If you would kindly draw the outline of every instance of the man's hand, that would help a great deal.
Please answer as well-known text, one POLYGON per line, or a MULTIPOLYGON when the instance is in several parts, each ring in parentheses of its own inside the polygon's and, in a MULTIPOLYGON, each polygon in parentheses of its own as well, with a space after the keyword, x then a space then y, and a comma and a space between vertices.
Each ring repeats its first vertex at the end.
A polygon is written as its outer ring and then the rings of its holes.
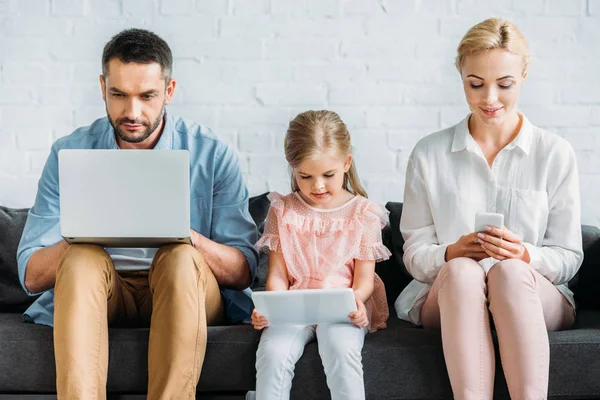
POLYGON ((193 247, 200 251, 201 247, 202 240, 205 237, 193 229, 190 229, 190 237, 192 244, 193 247))
POLYGON ((445 260, 449 261, 455 258, 464 257, 470 258, 478 262, 483 259, 490 257, 490 256, 481 245, 477 231, 466 235, 461 236, 458 241, 448 246, 446 251, 445 260))
POLYGON ((488 226, 486 229, 485 233, 478 233, 478 241, 488 256, 501 261, 508 259, 518 259, 529 263, 530 261, 529 253, 519 237, 505 227, 499 228, 488 226))
POLYGON ((367 327, 369 323, 365 306, 363 302, 359 298, 355 296, 355 299, 357 307, 357 311, 350 313, 348 317, 352 323, 358 327, 362 328, 367 327))

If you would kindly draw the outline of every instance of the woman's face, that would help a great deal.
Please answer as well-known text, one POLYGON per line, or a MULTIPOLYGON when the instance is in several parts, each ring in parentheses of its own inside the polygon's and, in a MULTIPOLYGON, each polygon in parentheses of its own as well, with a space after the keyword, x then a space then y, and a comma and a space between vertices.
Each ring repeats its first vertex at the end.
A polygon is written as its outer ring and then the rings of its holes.
POLYGON ((475 117, 487 126, 497 126, 516 114, 521 87, 526 76, 523 72, 523 58, 502 49, 494 49, 469 55, 464 58, 461 75, 467 102, 475 117))

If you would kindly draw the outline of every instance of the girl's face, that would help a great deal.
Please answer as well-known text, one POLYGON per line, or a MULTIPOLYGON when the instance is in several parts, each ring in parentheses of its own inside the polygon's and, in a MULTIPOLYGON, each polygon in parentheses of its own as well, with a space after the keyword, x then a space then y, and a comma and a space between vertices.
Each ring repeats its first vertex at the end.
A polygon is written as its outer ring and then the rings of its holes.
POLYGON ((521 56, 513 54, 503 49, 495 49, 469 55, 464 58, 461 75, 467 102, 475 118, 485 125, 492 126, 497 126, 515 116, 521 87, 526 75, 522 73, 523 65, 523 60, 521 56))
POLYGON ((293 167, 293 173, 303 199, 311 206, 319 208, 333 208, 339 206, 340 199, 340 195, 346 192, 343 188, 344 174, 349 170, 353 156, 341 157, 328 153, 322 153, 315 157, 304 161, 294 169, 293 167))

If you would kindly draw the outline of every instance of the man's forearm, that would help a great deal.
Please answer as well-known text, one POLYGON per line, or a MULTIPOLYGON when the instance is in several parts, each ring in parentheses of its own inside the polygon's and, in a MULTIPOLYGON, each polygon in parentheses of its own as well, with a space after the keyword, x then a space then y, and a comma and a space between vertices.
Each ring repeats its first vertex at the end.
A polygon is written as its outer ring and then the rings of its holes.
POLYGON ((40 249, 33 253, 28 262, 25 277, 25 286, 30 293, 38 293, 52 288, 55 284, 58 265, 69 247, 69 245, 66 241, 62 240, 54 245, 40 249))
POLYGON ((239 289, 243 289, 249 286, 251 282, 251 276, 247 260, 243 253, 237 248, 217 243, 201 235, 198 235, 194 241, 194 247, 199 251, 210 268, 221 286, 239 289))

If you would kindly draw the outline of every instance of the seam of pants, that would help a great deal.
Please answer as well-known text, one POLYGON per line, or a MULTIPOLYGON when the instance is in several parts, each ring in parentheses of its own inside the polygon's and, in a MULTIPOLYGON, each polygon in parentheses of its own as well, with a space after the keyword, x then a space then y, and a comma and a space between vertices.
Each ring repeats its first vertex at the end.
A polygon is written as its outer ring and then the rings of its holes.
MULTIPOLYGON (((196 330, 197 334, 195 344, 195 354, 193 367, 191 376, 190 377, 191 384, 190 387, 190 391, 189 395, 191 399, 195 397, 195 390, 197 383, 192 381, 195 379, 195 373, 197 366, 200 351, 199 347, 200 335, 200 319, 201 309, 199 300, 197 297, 197 325, 196 330)), ((197 284, 197 291, 196 295, 198 298, 200 291, 200 286, 203 284, 202 279, 205 274, 198 273, 197 284)), ((198 266, 195 259, 193 260, 194 263, 198 269, 198 266)))
MULTIPOLYGON (((281 399, 283 395, 283 383, 284 375, 286 368, 287 364, 288 366, 290 362, 289 360, 291 356, 291 349, 293 344, 297 338, 300 333, 305 329, 308 327, 304 327, 304 328, 299 330, 295 333, 294 337, 290 343, 288 349, 286 358, 286 362, 282 367, 280 371, 281 380, 280 381, 280 393, 279 398, 281 399)), ((294 367, 295 369, 295 365, 294 363, 294 367)), ((291 381, 290 384, 291 386, 291 381)))

